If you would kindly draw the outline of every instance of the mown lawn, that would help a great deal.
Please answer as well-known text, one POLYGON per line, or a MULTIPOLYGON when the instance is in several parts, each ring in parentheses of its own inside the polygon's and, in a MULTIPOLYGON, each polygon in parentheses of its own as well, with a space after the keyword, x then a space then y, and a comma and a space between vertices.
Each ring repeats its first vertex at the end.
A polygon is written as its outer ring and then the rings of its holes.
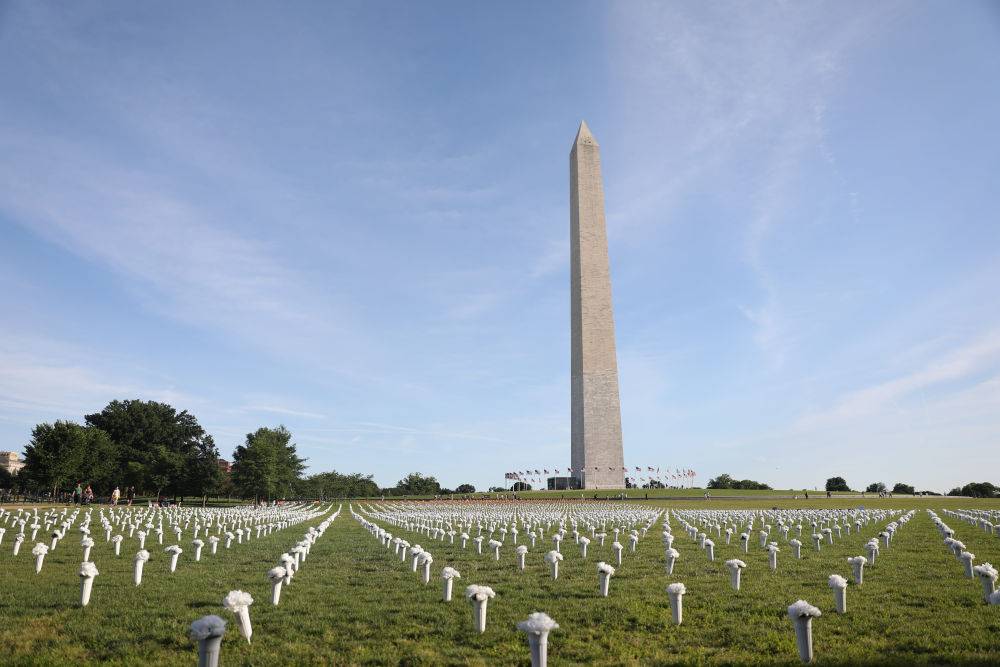
MULTIPOLYGON (((1000 606, 984 606, 979 582, 965 578, 960 564, 944 547, 924 508, 1000 507, 997 503, 936 500, 801 502, 764 499, 740 502, 686 502, 698 509, 849 506, 920 508, 865 574, 865 585, 848 588, 848 615, 836 615, 826 577, 832 573, 851 575, 845 558, 862 553, 861 545, 882 528, 871 525, 816 553, 806 540, 801 561, 783 543, 776 574, 768 569, 766 552, 754 547, 745 556, 735 538, 731 547, 718 538, 714 563, 672 522, 680 557, 672 577, 665 573, 659 526, 654 527, 613 576, 610 598, 598 597, 597 560, 611 560, 610 538, 603 549, 594 541, 584 562, 571 538, 564 542, 560 578, 553 582, 542 556, 551 546, 548 537, 529 553, 526 572, 516 570, 512 544, 503 547, 500 563, 473 550, 386 528, 434 553, 433 577, 428 586, 352 519, 347 507, 319 541, 277 608, 270 606, 270 586, 264 575, 280 554, 298 541, 308 524, 295 526, 242 546, 193 562, 188 543, 176 574, 167 573, 167 555, 155 549, 141 588, 132 586, 132 547, 118 560, 99 534, 92 558, 100 569, 89 608, 78 608, 79 536, 69 536, 47 558, 42 574, 35 576, 28 542, 14 558, 10 528, 0 547, 3 588, 0 605, 1 664, 194 664, 197 650, 185 634, 191 621, 208 612, 227 617, 219 602, 231 588, 252 592, 253 644, 247 645, 231 622, 223 647, 222 664, 427 664, 517 665, 529 663, 526 639, 513 626, 533 611, 545 611, 562 625, 550 637, 550 663, 555 664, 797 663, 794 634, 785 613, 787 605, 802 597, 824 610, 813 626, 817 662, 832 664, 1000 664, 1000 606), (470 607, 460 595, 467 584, 487 584, 496 590, 485 635, 473 633, 470 607), (675 580, 687 585, 683 626, 672 626, 665 587, 675 580), (441 602, 440 570, 448 564, 461 570, 454 603, 441 602), (748 563, 740 593, 731 591, 723 561, 736 556, 748 563)), ((943 516, 979 561, 1000 562, 1000 539, 943 516)), ((680 508, 680 503, 649 503, 680 508)))

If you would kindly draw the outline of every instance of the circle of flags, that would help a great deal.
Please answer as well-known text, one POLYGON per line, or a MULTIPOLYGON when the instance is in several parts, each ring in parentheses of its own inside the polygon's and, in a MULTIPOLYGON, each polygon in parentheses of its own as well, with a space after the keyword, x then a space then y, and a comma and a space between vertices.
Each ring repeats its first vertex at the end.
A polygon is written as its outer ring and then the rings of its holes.
MULTIPOLYGON (((621 468, 625 480, 636 487, 643 483, 658 482, 664 485, 680 485, 691 481, 698 475, 693 469, 685 469, 662 467, 646 466, 635 466, 634 471, 626 466, 621 468)), ((506 472, 503 479, 525 483, 544 484, 548 475, 562 476, 565 469, 565 476, 576 476, 590 471, 599 472, 602 468, 595 466, 586 468, 576 468, 570 467, 564 468, 543 469, 527 468, 523 470, 506 472)), ((608 471, 612 472, 616 471, 616 467, 608 467, 608 471)))

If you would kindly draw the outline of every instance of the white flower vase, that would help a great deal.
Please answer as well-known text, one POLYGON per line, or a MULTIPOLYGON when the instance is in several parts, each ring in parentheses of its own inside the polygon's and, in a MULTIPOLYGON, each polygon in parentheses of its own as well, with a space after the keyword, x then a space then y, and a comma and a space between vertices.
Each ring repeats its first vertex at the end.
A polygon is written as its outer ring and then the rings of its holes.
POLYGON ((793 605, 789 609, 789 615, 793 623, 795 629, 797 646, 800 659, 803 663, 808 663, 812 662, 814 656, 813 651, 812 630, 811 623, 813 617, 820 615, 820 611, 802 600, 793 605), (808 609, 803 614, 801 605, 805 605, 808 609))
POLYGON ((143 560, 135 560, 134 565, 133 578, 135 586, 140 586, 142 581, 145 561, 143 560))
POLYGON ((974 568, 975 574, 979 577, 983 590, 984 599, 988 601, 996 590, 996 582, 998 575, 997 570, 989 563, 984 563, 974 568))
POLYGON ((848 560, 852 567, 852 573, 854 581, 856 585, 862 585, 863 581, 864 567, 867 561, 862 555, 857 557, 849 558, 848 560))
POLYGON ((679 583, 669 585, 667 589, 670 602, 673 622, 676 625, 681 625, 683 617, 683 596, 686 592, 685 584, 679 583))
POLYGON ((473 599, 473 621, 474 627, 479 634, 484 633, 486 628, 487 612, 488 599, 478 600, 473 599))
POLYGON ((838 575, 831 575, 829 578, 829 585, 832 590, 837 613, 844 614, 847 612, 847 589, 848 583, 846 579, 838 575))
POLYGON ((960 559, 963 565, 964 573, 967 578, 974 578, 973 565, 975 555, 967 551, 963 551, 960 555, 960 559))
POLYGON ((443 601, 447 602, 451 602, 453 597, 453 583, 454 583, 452 578, 444 578, 443 581, 443 601))
POLYGON ((283 576, 272 581, 272 605, 279 606, 281 593, 283 582, 283 576))
POLYGON ((607 597, 609 593, 610 579, 615 572, 615 568, 603 562, 599 562, 597 565, 597 569, 599 576, 599 592, 602 597, 607 597))
POLYGON ((736 591, 740 591, 741 585, 741 574, 742 570, 745 566, 744 562, 733 559, 734 560, 727 561, 726 564, 730 571, 730 579, 731 587, 736 591))
POLYGON ((547 661, 548 636, 550 631, 559 627, 557 623, 545 614, 536 612, 531 614, 527 620, 517 624, 518 629, 527 633, 531 658, 532 667, 546 667, 547 661))
POLYGON ((666 557, 666 565, 668 574, 673 574, 675 564, 681 554, 672 548, 668 550, 666 557))
POLYGON ((473 620, 474 626, 479 633, 485 632, 487 603, 489 599, 495 596, 495 592, 488 586, 471 585, 466 588, 465 593, 471 604, 473 609, 473 620))
POLYGON ((191 636, 199 642, 199 654, 198 667, 218 667, 222 641, 225 630, 225 621, 217 616, 206 616, 191 625, 191 636))
POLYGON ((231 611, 235 614, 237 626, 248 643, 250 643, 253 631, 249 611, 249 606, 253 601, 252 597, 247 593, 238 590, 232 591, 223 599, 223 606, 231 611))
MULTIPOLYGON (((85 607, 89 604, 93 587, 94 580, 94 576, 81 576, 81 607, 85 607)), ((96 567, 94 571, 96 573, 96 567)))

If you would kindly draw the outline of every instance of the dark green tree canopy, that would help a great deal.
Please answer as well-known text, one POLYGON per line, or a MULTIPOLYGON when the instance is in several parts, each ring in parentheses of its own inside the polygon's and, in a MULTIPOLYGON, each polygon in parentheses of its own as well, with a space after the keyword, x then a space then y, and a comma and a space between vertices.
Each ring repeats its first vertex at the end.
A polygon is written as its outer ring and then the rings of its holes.
POLYGON ((866 492, 873 493, 882 493, 887 491, 887 487, 883 482, 870 483, 866 488, 866 492))
POLYGON ((99 413, 85 416, 87 424, 106 433, 117 448, 117 466, 121 484, 129 484, 161 493, 184 494, 205 494, 213 491, 220 481, 221 473, 218 466, 219 453, 210 435, 206 434, 194 416, 185 411, 179 412, 169 405, 152 401, 132 400, 114 400, 99 413))
POLYGON ((57 421, 53 424, 45 423, 37 425, 33 430, 31 442, 24 449, 25 466, 20 475, 34 487, 49 490, 54 494, 60 490, 68 490, 78 482, 92 485, 98 493, 111 485, 118 472, 118 449, 105 432, 92 426, 84 426, 68 421, 57 421))
POLYGON ((948 495, 953 496, 965 496, 979 498, 993 498, 1000 497, 1000 487, 989 482, 973 482, 960 487, 956 487, 949 491, 948 495))
POLYGON ((826 491, 833 492, 839 491, 844 492, 852 491, 843 477, 831 477, 826 482, 826 491))
POLYGON ((911 495, 915 493, 915 488, 911 485, 906 484, 901 482, 897 482, 892 489, 892 493, 899 494, 909 494, 911 495))
POLYGON ((466 483, 458 486, 455 490, 456 493, 461 494, 471 494, 476 492, 475 487, 471 484, 466 483))
POLYGON ((766 484, 752 480, 739 480, 733 479, 729 474, 722 474, 717 477, 710 480, 707 485, 707 489, 729 489, 752 490, 768 490, 772 487, 766 484))
POLYGON ((415 472, 409 474, 398 482, 395 488, 395 495, 435 495, 439 493, 441 488, 435 477, 431 476, 425 476, 420 473, 415 472))
POLYGON ((232 480, 237 492, 244 497, 271 499, 293 495, 304 468, 304 460, 297 455, 295 446, 291 441, 292 435, 283 425, 276 428, 262 428, 246 436, 246 443, 236 448, 233 457, 232 480))

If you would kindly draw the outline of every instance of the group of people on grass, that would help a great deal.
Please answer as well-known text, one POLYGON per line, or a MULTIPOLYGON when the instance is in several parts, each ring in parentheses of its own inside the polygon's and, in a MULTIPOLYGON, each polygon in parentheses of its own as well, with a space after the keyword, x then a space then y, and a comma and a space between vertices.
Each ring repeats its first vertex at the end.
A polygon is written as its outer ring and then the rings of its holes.
MULTIPOLYGON (((82 482, 78 482, 75 487, 71 495, 73 504, 77 504, 86 505, 94 502, 95 495, 90 484, 87 484, 85 488, 82 482)), ((111 505, 118 505, 122 500, 122 493, 120 487, 116 486, 111 494, 110 499, 111 505)), ((125 502, 130 506, 133 504, 136 494, 134 486, 128 486, 125 492, 125 502)))

